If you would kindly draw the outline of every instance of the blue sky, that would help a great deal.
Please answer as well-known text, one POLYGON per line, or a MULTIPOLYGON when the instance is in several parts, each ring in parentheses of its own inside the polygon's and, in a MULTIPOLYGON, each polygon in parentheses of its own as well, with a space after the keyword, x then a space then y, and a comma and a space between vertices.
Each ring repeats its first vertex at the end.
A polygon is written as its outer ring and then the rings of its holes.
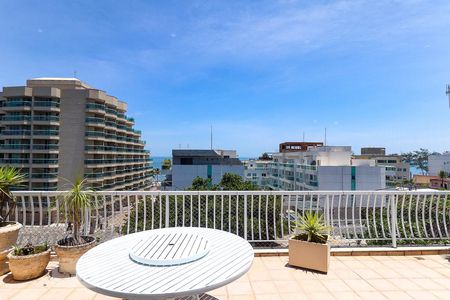
POLYGON ((23 85, 26 79, 36 77, 71 77, 76 69, 78 78, 127 102, 130 115, 136 118, 136 127, 141 130, 153 155, 166 155, 177 147, 209 148, 210 123, 214 129, 214 147, 236 149, 241 156, 254 156, 266 151, 275 151, 279 142, 301 140, 303 131, 307 140, 322 140, 326 126, 329 145, 351 145, 356 153, 361 146, 386 146, 390 152, 408 151, 422 147, 437 151, 450 150, 450 111, 444 89, 450 81, 450 1, 154 1, 4 1, 0 2, 0 86, 23 85))

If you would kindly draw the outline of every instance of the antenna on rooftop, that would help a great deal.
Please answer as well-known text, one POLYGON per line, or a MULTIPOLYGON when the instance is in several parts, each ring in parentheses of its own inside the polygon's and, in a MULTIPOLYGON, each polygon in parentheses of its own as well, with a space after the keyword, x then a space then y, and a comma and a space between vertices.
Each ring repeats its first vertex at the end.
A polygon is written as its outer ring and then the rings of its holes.
POLYGON ((303 130, 303 137, 302 141, 305 142, 305 132, 303 130))
POLYGON ((77 78, 77 71, 75 70, 73 71, 74 77, 75 78, 77 78))
POLYGON ((327 128, 325 128, 324 137, 324 144, 326 147, 327 143, 327 128))
POLYGON ((211 124, 210 131, 210 148, 212 151, 213 147, 213 128, 211 124))
POLYGON ((449 83, 446 87, 446 95, 448 95, 449 99, 449 108, 450 106, 450 85, 449 83))

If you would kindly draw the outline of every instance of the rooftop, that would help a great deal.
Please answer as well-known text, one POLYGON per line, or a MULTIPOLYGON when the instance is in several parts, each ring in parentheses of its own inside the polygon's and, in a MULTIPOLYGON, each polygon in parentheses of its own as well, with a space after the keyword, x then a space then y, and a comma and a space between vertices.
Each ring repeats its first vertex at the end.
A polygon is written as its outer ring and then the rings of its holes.
MULTIPOLYGON (((450 292, 450 255, 425 255, 421 256, 331 256, 330 269, 327 275, 287 266, 288 257, 284 256, 255 257, 252 267, 248 273, 236 281, 226 286, 210 292, 201 299, 349 299, 448 299, 450 292)), ((76 277, 69 277, 59 273, 56 261, 52 261, 48 267, 48 272, 43 276, 34 280, 23 282, 15 282, 9 274, 0 277, 0 298, 15 300, 52 299, 80 300, 101 299, 118 299, 98 294, 82 286, 76 277)))

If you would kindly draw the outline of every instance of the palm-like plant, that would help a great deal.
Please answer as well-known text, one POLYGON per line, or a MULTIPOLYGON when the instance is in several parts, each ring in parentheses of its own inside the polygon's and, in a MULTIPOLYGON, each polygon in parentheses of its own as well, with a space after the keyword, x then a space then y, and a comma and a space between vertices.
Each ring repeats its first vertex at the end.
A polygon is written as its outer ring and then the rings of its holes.
POLYGON ((0 169, 0 224, 6 220, 10 214, 14 211, 16 203, 13 195, 11 192, 11 187, 17 187, 22 186, 26 179, 26 175, 22 174, 20 170, 14 167, 8 166, 1 166, 0 169))
POLYGON ((301 235, 307 235, 307 242, 326 242, 327 238, 327 234, 330 229, 325 223, 323 215, 313 212, 306 212, 304 216, 300 216, 296 222, 296 231, 301 232, 294 238, 301 239, 301 235))
POLYGON ((444 185, 444 182, 447 177, 448 173, 447 175, 447 172, 440 170, 442 171, 439 171, 438 175, 441 180, 441 186, 443 189, 444 185))
POLYGON ((71 189, 59 197, 63 201, 59 201, 60 211, 64 213, 67 218, 69 235, 64 240, 65 245, 79 245, 87 242, 81 234, 81 229, 84 224, 83 218, 88 211, 94 207, 94 197, 95 193, 94 190, 90 189, 87 184, 87 179, 77 178, 73 184, 71 184, 71 189))

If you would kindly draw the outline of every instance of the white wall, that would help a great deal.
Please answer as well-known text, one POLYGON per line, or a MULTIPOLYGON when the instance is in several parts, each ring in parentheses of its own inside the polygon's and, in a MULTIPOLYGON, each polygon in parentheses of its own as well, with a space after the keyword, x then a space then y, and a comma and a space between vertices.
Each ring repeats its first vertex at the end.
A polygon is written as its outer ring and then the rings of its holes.
POLYGON ((445 171, 450 174, 450 153, 447 152, 441 155, 430 155, 428 158, 429 171, 429 175, 436 176, 439 174, 439 171, 445 171))

